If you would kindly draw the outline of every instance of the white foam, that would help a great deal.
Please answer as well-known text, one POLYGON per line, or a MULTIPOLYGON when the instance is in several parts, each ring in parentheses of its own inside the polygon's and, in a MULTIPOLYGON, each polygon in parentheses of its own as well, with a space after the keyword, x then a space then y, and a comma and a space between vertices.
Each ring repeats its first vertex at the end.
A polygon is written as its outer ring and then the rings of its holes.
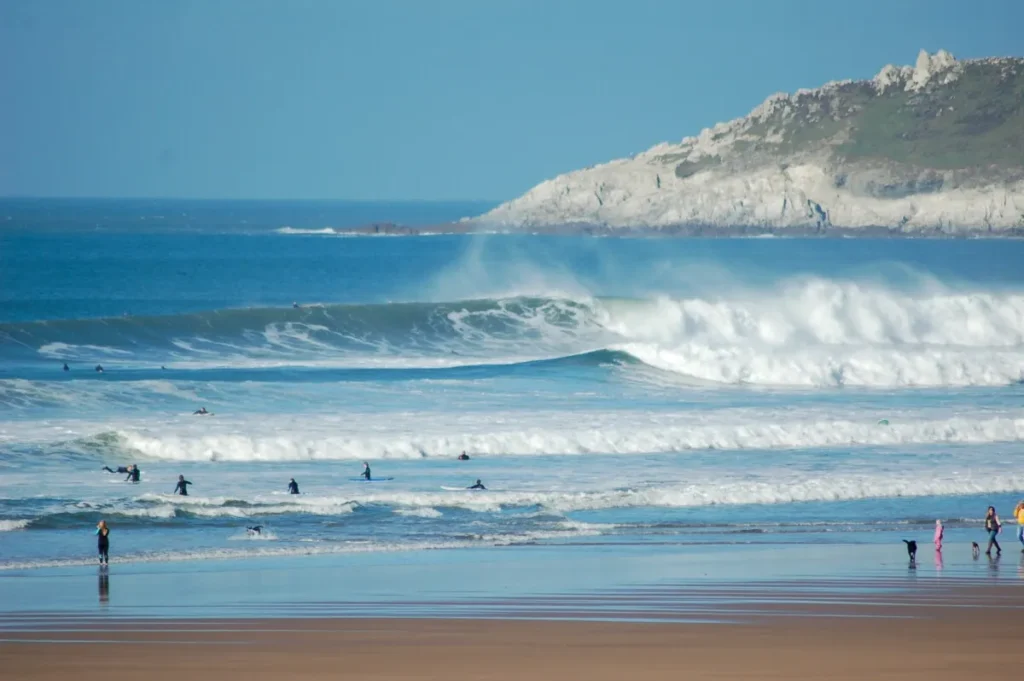
POLYGON ((673 299, 666 296, 642 303, 606 303, 604 325, 623 341, 612 346, 660 369, 715 382, 803 386, 855 385, 873 387, 1003 385, 1024 381, 1024 295, 1013 293, 966 293, 940 289, 910 294, 853 282, 808 279, 788 282, 776 289, 757 294, 740 293, 720 298, 673 299))
POLYGON ((289 226, 285 226, 275 230, 276 233, 290 235, 339 235, 338 231, 330 227, 326 227, 318 229, 310 228, 294 228, 289 226))
POLYGON ((117 348, 86 344, 72 344, 60 342, 54 342, 43 345, 38 349, 38 353, 48 358, 63 361, 94 361, 98 356, 103 357, 123 358, 133 356, 132 352, 117 348))
MULTIPOLYGON (((563 492, 559 491, 497 492, 486 491, 471 495, 459 494, 402 492, 372 494, 360 498, 360 503, 374 503, 410 507, 452 507, 481 512, 493 512, 503 508, 540 506, 548 511, 562 513, 578 511, 647 507, 678 508, 767 504, 821 501, 852 501, 868 499, 1010 493, 1024 490, 1024 475, 985 474, 973 475, 959 471, 943 470, 927 475, 920 471, 909 474, 864 474, 846 473, 819 477, 802 473, 763 479, 742 480, 730 475, 728 480, 699 479, 692 482, 596 491, 563 492)), ((577 529, 568 523, 565 528, 591 532, 601 531, 601 527, 585 524, 577 529)))
POLYGON ((330 497, 295 496, 288 503, 276 502, 261 495, 248 500, 219 497, 185 496, 157 494, 143 494, 136 499, 142 502, 160 502, 161 505, 140 509, 129 509, 114 512, 135 515, 134 510, 140 510, 139 516, 148 512, 165 513, 164 509, 170 509, 171 517, 179 509, 195 516, 208 517, 227 517, 244 518, 291 513, 332 516, 351 513, 354 509, 354 503, 350 498, 330 497))
POLYGON ((27 519, 20 519, 18 520, 0 520, 0 532, 4 532, 20 530, 25 528, 29 525, 31 521, 27 519))
POLYGON ((400 508, 394 510, 394 514, 410 517, 417 517, 430 519, 434 519, 442 517, 442 513, 436 509, 428 506, 428 507, 408 509, 400 508))
POLYGON ((239 534, 233 535, 227 539, 231 541, 274 541, 278 540, 278 536, 272 531, 263 527, 259 533, 247 531, 239 534))
POLYGON ((269 419, 246 428, 248 434, 237 433, 237 424, 226 424, 221 431, 205 424, 202 429, 179 427, 164 433, 148 429, 116 431, 120 447, 132 456, 165 461, 290 461, 449 458, 461 450, 490 455, 528 455, 635 454, 708 450, 760 450, 920 444, 971 444, 1024 441, 1024 413, 1017 411, 997 415, 951 416, 912 413, 881 428, 877 420, 891 416, 875 412, 843 417, 815 412, 806 413, 724 410, 716 414, 690 413, 580 412, 567 422, 563 414, 551 413, 488 413, 459 419, 429 414, 402 419, 364 417, 360 423, 292 419, 286 424, 269 419))
MULTIPOLYGON (((243 560, 274 557, 329 555, 352 553, 367 553, 398 552, 502 546, 536 541, 551 538, 564 538, 593 534, 594 530, 567 530, 559 532, 547 532, 480 535, 469 540, 417 541, 402 543, 372 542, 306 543, 301 546, 261 546, 236 549, 232 548, 191 551, 158 552, 120 555, 111 557, 110 564, 197 561, 206 560, 243 560)), ((5 562, 0 558, 0 570, 17 570, 88 565, 94 565, 96 560, 84 558, 5 562)))

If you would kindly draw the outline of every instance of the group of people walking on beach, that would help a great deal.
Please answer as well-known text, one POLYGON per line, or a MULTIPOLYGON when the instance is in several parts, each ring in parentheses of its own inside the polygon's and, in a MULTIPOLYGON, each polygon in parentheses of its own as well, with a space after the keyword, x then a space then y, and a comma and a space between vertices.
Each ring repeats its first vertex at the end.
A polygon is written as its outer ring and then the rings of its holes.
MULTIPOLYGON (((989 506, 985 518, 985 529, 989 539, 985 554, 990 556, 992 548, 996 549, 997 555, 1001 554, 1002 550, 997 538, 1002 529, 1002 524, 996 511, 993 506, 989 506)), ((1024 547, 1024 500, 1020 500, 1014 509, 1013 515, 1017 522, 1017 538, 1020 543, 1024 547)), ((1022 548, 1022 553, 1024 553, 1024 548, 1022 548)))

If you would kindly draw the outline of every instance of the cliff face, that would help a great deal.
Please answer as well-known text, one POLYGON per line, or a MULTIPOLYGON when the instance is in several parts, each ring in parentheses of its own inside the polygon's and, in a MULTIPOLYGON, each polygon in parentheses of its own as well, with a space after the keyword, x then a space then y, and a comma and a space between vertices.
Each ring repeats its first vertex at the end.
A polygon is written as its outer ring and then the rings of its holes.
POLYGON ((478 225, 508 228, 549 228, 561 225, 587 225, 608 228, 699 228, 705 230, 745 227, 781 233, 879 227, 903 233, 1020 233, 1024 228, 1024 59, 998 58, 959 62, 944 50, 932 56, 922 51, 914 67, 886 66, 873 80, 831 82, 820 88, 772 96, 745 117, 715 126, 676 144, 663 143, 633 157, 561 175, 473 220, 478 225))

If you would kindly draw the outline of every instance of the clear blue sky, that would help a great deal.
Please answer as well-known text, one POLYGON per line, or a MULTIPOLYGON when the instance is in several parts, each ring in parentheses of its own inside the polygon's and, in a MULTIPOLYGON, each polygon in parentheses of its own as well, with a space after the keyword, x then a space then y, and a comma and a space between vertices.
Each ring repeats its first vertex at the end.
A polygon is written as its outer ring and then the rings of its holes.
POLYGON ((871 77, 886 63, 912 64, 919 49, 948 49, 960 58, 1024 54, 1024 0, 699 0, 446 0, 291 1, 233 0, 0 0, 0 195, 243 198, 442 199, 507 199, 558 173, 638 152, 660 141, 680 139, 718 121, 743 115, 771 93, 819 85, 827 80, 871 77))

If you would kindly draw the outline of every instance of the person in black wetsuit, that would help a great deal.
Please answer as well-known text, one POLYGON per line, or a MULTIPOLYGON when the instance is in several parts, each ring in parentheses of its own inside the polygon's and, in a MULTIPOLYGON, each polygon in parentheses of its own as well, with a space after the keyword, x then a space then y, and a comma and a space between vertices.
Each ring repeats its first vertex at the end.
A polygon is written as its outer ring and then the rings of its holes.
POLYGON ((372 479, 372 475, 369 463, 364 461, 364 471, 359 475, 369 481, 372 479))
POLYGON ((128 476, 126 477, 126 481, 130 481, 134 483, 140 483, 140 469, 135 463, 129 466, 128 476))
POLYGON ((117 469, 112 469, 107 466, 105 466, 101 469, 110 473, 126 474, 130 474, 131 470, 131 466, 126 467, 122 466, 117 467, 117 469))
POLYGON ((193 483, 184 479, 183 475, 179 475, 178 481, 173 494, 176 494, 184 496, 188 496, 187 486, 193 484, 193 483))
POLYGON ((109 541, 109 529, 105 521, 100 520, 95 533, 98 539, 98 546, 99 562, 102 567, 108 564, 109 541))
POLYGON ((67 363, 63 363, 63 371, 68 372, 66 371, 70 371, 70 369, 67 363))
POLYGON ((464 451, 456 458, 461 461, 470 460, 470 456, 464 451))
POLYGON ((193 412, 193 415, 208 415, 209 413, 204 406, 197 410, 193 412))
POLYGON ((95 367, 95 371, 98 373, 103 373, 104 371, 102 365, 98 365, 95 367))
POLYGON ((471 490, 486 490, 486 488, 483 484, 480 479, 477 479, 475 484, 467 488, 471 490))
POLYGON ((300 493, 299 488, 294 478, 291 478, 288 486, 288 490, 289 494, 294 494, 296 495, 300 493))

